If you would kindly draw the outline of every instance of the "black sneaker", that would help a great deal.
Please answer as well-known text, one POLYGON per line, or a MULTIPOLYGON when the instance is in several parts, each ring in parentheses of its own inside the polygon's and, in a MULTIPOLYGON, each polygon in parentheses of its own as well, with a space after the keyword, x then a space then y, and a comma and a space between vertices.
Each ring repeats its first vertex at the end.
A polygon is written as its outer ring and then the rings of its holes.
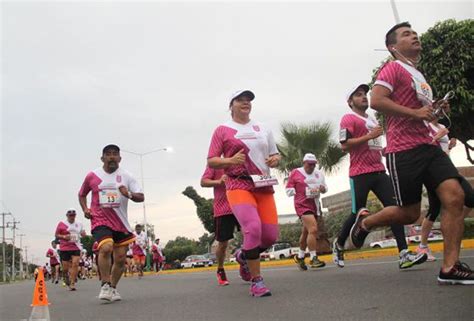
POLYGON ((311 264, 310 266, 312 269, 325 267, 326 263, 323 261, 319 260, 317 256, 316 256, 311 260, 311 264))
POLYGON ((333 260, 336 265, 341 268, 342 268, 345 266, 344 261, 344 250, 339 248, 339 246, 337 242, 337 238, 336 238, 333 243, 333 250, 332 248, 333 254, 333 260))
POLYGON ((308 269, 305 263, 305 262, 304 258, 299 258, 298 255, 294 255, 293 258, 295 262, 301 271, 306 271, 308 269))
POLYGON ((356 220, 350 231, 350 238, 352 243, 354 247, 358 248, 362 247, 366 238, 369 233, 370 232, 362 228, 361 224, 363 220, 369 216, 370 214, 369 210, 366 208, 361 208, 358 213, 356 219, 356 220))
POLYGON ((470 285, 474 285, 474 273, 467 264, 459 261, 451 268, 451 270, 445 273, 441 268, 438 278, 438 283, 441 284, 455 285, 457 284, 470 285))

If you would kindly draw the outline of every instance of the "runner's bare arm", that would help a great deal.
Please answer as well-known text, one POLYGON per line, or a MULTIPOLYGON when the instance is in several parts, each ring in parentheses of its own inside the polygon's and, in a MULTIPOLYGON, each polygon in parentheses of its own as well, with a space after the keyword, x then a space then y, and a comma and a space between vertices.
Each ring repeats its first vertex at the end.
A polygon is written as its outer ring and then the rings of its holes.
POLYGON ((215 187, 220 186, 224 184, 228 176, 224 175, 219 179, 218 180, 214 180, 206 178, 202 178, 200 183, 201 187, 215 187))
POLYGON ((92 213, 90 209, 88 208, 87 203, 87 197, 85 196, 79 196, 79 202, 84 214, 85 218, 90 219, 92 215, 92 213))
POLYGON ((216 169, 227 168, 233 165, 240 165, 245 163, 246 157, 244 153, 244 149, 242 149, 233 156, 228 158, 216 157, 208 158, 208 166, 216 169))
POLYGON ((119 187, 119 191, 120 191, 122 195, 137 203, 144 202, 144 194, 142 193, 137 193, 129 192, 129 191, 126 186, 123 185, 119 187))
POLYGON ((422 108, 414 109, 403 106, 396 103, 390 98, 391 92, 388 88, 381 85, 375 85, 372 90, 371 97, 371 108, 380 112, 386 115, 403 116, 421 120, 431 121, 435 118, 433 114, 433 110, 432 106, 423 106, 422 108))
POLYGON ((341 149, 346 152, 351 150, 352 148, 362 144, 365 143, 370 140, 378 137, 382 135, 383 131, 382 127, 378 126, 371 131, 367 134, 366 135, 355 138, 350 138, 346 141, 343 143, 341 143, 341 149))

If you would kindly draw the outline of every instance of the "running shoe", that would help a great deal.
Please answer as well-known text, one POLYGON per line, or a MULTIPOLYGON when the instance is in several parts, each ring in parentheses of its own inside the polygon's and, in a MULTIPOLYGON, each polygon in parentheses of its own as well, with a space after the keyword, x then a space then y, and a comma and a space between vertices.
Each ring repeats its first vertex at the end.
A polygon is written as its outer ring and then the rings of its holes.
POLYGON ((426 253, 415 253, 406 249, 400 252, 399 257, 399 268, 402 269, 406 269, 411 267, 415 265, 424 263, 427 259, 428 257, 426 253))
POLYGON ((251 276, 246 260, 245 260, 241 257, 242 255, 242 250, 240 249, 238 249, 235 254, 236 259, 240 266, 239 271, 241 279, 247 282, 251 281, 251 276))
POLYGON ((333 243, 333 250, 332 248, 333 254, 333 260, 336 265, 341 268, 342 268, 345 266, 344 261, 344 250, 339 248, 339 246, 337 242, 337 238, 336 238, 333 243))
POLYGON ((119 293, 116 288, 109 287, 111 288, 111 301, 120 301, 121 299, 121 297, 119 293))
POLYGON ((441 284, 453 285, 457 284, 470 285, 474 285, 474 273, 467 264, 459 261, 447 272, 443 272, 441 268, 438 278, 438 283, 441 284))
POLYGON ((294 255, 293 257, 294 261, 297 265, 300 270, 302 271, 306 271, 308 269, 306 264, 305 263, 305 259, 303 258, 299 258, 298 255, 294 255))
POLYGON ((271 292, 269 288, 266 287, 261 276, 253 280, 250 289, 250 295, 256 297, 258 297, 271 296, 271 292))
POLYGON ((102 300, 111 301, 112 299, 113 290, 108 283, 105 283, 101 288, 99 295, 99 299, 102 300))
POLYGON ((65 275, 64 281, 65 285, 69 287, 70 285, 70 280, 68 274, 66 277, 65 275))
POLYGON ((354 247, 358 248, 362 247, 366 238, 369 233, 370 232, 364 229, 363 229, 361 224, 363 220, 369 216, 370 214, 369 210, 366 208, 361 208, 358 213, 356 219, 356 220, 350 231, 350 235, 351 241, 354 247))
POLYGON ((225 271, 222 269, 217 271, 217 276, 218 284, 222 286, 224 286, 229 285, 229 281, 227 279, 225 271))
POLYGON ((319 260, 317 256, 316 256, 311 259, 310 263, 311 265, 309 266, 313 269, 325 267, 326 263, 323 261, 319 260))
POLYGON ((427 255, 427 261, 430 262, 436 261, 436 257, 434 257, 429 247, 428 246, 421 248, 423 247, 418 246, 416 249, 416 252, 419 253, 426 253, 427 255))

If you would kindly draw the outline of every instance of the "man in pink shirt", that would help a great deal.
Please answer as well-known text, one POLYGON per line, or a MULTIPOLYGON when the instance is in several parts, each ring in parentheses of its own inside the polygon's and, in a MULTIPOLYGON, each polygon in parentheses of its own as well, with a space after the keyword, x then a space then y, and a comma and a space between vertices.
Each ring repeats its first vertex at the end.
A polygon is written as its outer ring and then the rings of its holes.
MULTIPOLYGON (((349 171, 352 202, 352 211, 346 219, 338 236, 333 245, 333 260, 340 268, 344 267, 344 247, 352 226, 356 219, 357 213, 369 213, 365 207, 370 190, 374 193, 384 206, 395 206, 394 192, 389 177, 386 173, 381 154, 382 146, 381 138, 383 131, 377 120, 365 112, 369 109, 367 94, 369 87, 365 84, 359 84, 348 92, 346 99, 351 111, 343 116, 340 123, 340 141, 342 149, 350 153, 350 166, 349 171)), ((399 253, 399 269, 405 269, 426 261, 427 256, 422 254, 418 255, 409 251, 406 240, 403 225, 393 224, 391 229, 396 240, 399 253)))
POLYGON ((59 222, 56 229, 55 236, 60 240, 60 256, 66 285, 68 285, 70 291, 75 291, 76 289, 75 285, 77 278, 79 264, 82 247, 80 242, 80 238, 86 235, 82 224, 75 221, 76 217, 76 210, 72 208, 66 212, 67 220, 59 222))
POLYGON ((51 243, 51 248, 47 251, 46 255, 50 260, 50 264, 52 272, 52 282, 58 284, 59 280, 60 268, 60 260, 59 255, 57 251, 57 244, 55 240, 54 239, 51 243))
POLYGON ((464 227, 463 212, 464 194, 459 181, 459 173, 447 155, 436 144, 430 135, 428 123, 436 117, 436 109, 450 107, 446 101, 433 102, 433 93, 422 73, 416 69, 421 54, 421 44, 417 34, 406 21, 393 27, 386 34, 386 47, 396 59, 384 65, 378 73, 372 92, 371 104, 374 109, 385 114, 387 127, 387 160, 397 205, 384 208, 381 212, 371 215, 366 212, 359 213, 351 232, 352 243, 357 247, 361 247, 371 228, 393 224, 411 224, 419 218, 421 206, 422 186, 425 185, 428 191, 435 192, 442 204, 443 212, 442 228, 444 239, 444 259, 437 281, 442 284, 474 284, 474 273, 466 264, 459 261, 460 246, 464 227))
POLYGON ((318 259, 316 251, 317 237, 317 217, 321 215, 320 198, 320 193, 327 193, 327 186, 325 182, 324 174, 316 168, 317 160, 314 154, 308 153, 303 157, 303 166, 295 169, 290 173, 286 187, 286 192, 289 197, 294 197, 294 202, 296 213, 304 225, 300 239, 300 249, 298 255, 294 256, 294 259, 300 269, 304 271, 307 267, 304 260, 307 246, 310 252, 311 268, 321 268, 325 266, 325 262, 318 259))
POLYGON ((119 167, 121 159, 120 148, 116 145, 108 145, 103 148, 101 159, 104 165, 92 171, 86 176, 79 192, 79 202, 86 218, 91 220, 92 235, 98 244, 98 261, 102 286, 99 295, 99 300, 117 301, 122 299, 116 288, 123 273, 128 245, 134 241, 134 236, 128 220, 127 209, 129 200, 136 202, 144 202, 144 195, 141 188, 136 180, 130 173, 119 167), (87 203, 87 194, 92 193, 90 208, 87 203))
POLYGON ((152 248, 153 266, 157 274, 161 269, 164 261, 161 245, 158 243, 160 243, 160 239, 158 237, 156 240, 155 238, 155 243, 153 243, 152 248))
POLYGON ((224 264, 225 256, 229 240, 233 239, 235 229, 239 227, 238 221, 233 214, 229 204, 227 200, 225 184, 227 177, 224 173, 224 169, 214 169, 207 166, 205 171, 202 176, 201 181, 201 187, 212 187, 214 192, 213 209, 215 228, 215 237, 218 242, 218 246, 216 252, 218 266, 217 267, 217 276, 218 284, 224 286, 229 284, 224 268, 224 264))

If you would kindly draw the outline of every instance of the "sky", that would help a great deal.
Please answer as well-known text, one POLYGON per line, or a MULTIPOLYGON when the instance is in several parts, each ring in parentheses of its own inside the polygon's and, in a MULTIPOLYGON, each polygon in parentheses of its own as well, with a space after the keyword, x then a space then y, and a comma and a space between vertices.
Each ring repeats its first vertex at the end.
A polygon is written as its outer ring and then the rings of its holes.
MULTIPOLYGON (((99 166, 102 147, 110 143, 117 143, 122 149, 142 153, 169 146, 173 147, 173 153, 161 151, 144 156, 143 163, 147 216, 163 243, 178 236, 197 238, 204 233, 193 203, 180 193, 188 186, 194 186, 204 197, 212 197, 212 190, 198 187, 204 169, 210 138, 214 129, 230 118, 228 107, 230 93, 240 89, 250 89, 256 94, 251 117, 268 125, 280 141, 280 123, 287 121, 302 124, 310 121, 331 122, 336 132, 341 116, 349 110, 344 100, 347 90, 357 84, 370 81, 373 69, 387 56, 386 52, 373 50, 384 48, 384 34, 395 22, 389 0, 384 1, 228 2, 67 2, 4 2, 0 3, 1 21, 0 211, 11 212, 20 223, 18 232, 26 234, 24 244, 37 263, 42 262, 57 225, 69 207, 79 208, 77 193, 86 174, 99 166)), ((401 19, 410 21, 417 32, 422 33, 439 21, 451 18, 460 20, 472 18, 472 1, 396 1, 401 19)), ((336 173, 328 177, 329 195, 348 189, 348 160, 344 160, 336 173)), ((294 213, 293 205, 280 184, 275 195, 279 214, 294 213)), ((139 157, 122 152, 122 166, 141 180, 139 157)), ((132 224, 143 221, 142 204, 130 204, 129 219, 132 224)), ((463 147, 457 147, 451 155, 456 166, 468 166, 463 147)), ((81 214, 76 218, 89 228, 89 223, 81 214)))

